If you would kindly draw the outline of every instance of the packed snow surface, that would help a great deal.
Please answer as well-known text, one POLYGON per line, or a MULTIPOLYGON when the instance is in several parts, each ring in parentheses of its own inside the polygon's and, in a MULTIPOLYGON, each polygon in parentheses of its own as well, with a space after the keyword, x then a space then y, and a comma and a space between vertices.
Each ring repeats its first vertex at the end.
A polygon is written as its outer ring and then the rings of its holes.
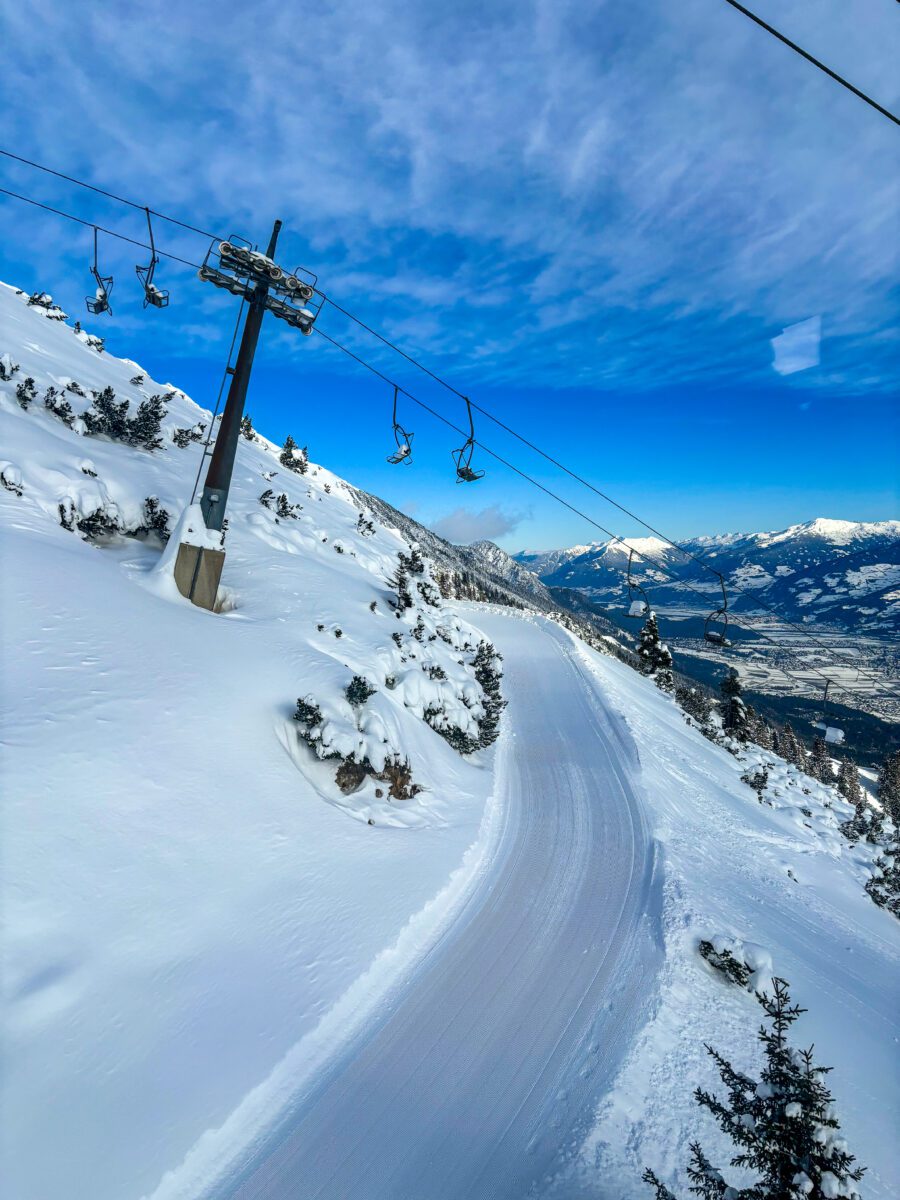
POLYGON ((306 476, 284 469, 270 443, 241 439, 230 504, 221 613, 196 610, 173 591, 164 548, 153 536, 83 539, 74 523, 100 511, 135 531, 149 496, 184 524, 202 445, 172 439, 211 417, 178 391, 167 398, 162 446, 152 451, 89 435, 79 415, 107 385, 132 406, 166 389, 72 330, 53 310, 0 287, 0 364, 0 399, 4 769, 4 1115, 1 1152, 5 1191, 16 1200, 180 1200, 204 1196, 525 1197, 639 1200, 645 1164, 683 1191, 687 1143, 696 1136, 726 1168, 729 1151, 691 1100, 693 1086, 714 1083, 702 1042, 714 1043, 751 1074, 758 1064, 756 999, 717 976, 695 952, 701 937, 734 947, 760 979, 783 974, 808 1012, 794 1028, 826 1066, 849 1147, 867 1167, 866 1200, 887 1200, 900 1192, 894 1117, 899 1108, 900 925, 863 893, 873 853, 839 834, 846 805, 761 750, 736 757, 706 741, 650 682, 539 617, 446 602, 395 617, 389 578, 405 545, 398 533, 366 519, 342 480, 312 463, 306 476), (393 802, 371 777, 349 795, 299 738, 291 715, 298 695, 319 701, 334 745, 405 754, 422 792, 393 802), (506 713, 498 745, 463 758, 423 719, 434 702, 459 718, 478 709, 467 648, 484 633, 504 655, 506 713), (43 404, 44 393, 76 380, 71 428, 43 404), (355 673, 378 689, 359 712, 343 696, 355 673), (762 805, 740 774, 766 764, 771 783, 762 805), (266 488, 285 495, 288 517, 258 501, 266 488), (38 398, 22 408, 15 386, 33 377, 38 398))

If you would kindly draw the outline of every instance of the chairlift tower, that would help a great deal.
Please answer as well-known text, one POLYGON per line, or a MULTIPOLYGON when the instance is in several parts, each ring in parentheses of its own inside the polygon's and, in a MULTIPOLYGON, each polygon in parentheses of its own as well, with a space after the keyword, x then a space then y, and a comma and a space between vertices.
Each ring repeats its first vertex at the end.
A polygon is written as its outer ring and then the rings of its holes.
MULTIPOLYGON (((304 306, 315 297, 315 286, 298 277, 298 272, 286 272, 273 261, 282 221, 276 219, 265 255, 234 239, 212 244, 199 273, 200 278, 241 297, 248 307, 235 367, 227 367, 231 381, 225 406, 216 436, 200 501, 205 530, 217 532, 223 529, 227 503, 251 372, 264 315, 267 310, 307 335, 311 334, 317 312, 304 306), (218 256, 218 265, 211 265, 212 255, 218 256)), ((174 577, 180 592, 198 606, 214 610, 225 556, 224 549, 184 542, 179 548, 174 577)), ((200 543, 208 541, 198 529, 200 543)))

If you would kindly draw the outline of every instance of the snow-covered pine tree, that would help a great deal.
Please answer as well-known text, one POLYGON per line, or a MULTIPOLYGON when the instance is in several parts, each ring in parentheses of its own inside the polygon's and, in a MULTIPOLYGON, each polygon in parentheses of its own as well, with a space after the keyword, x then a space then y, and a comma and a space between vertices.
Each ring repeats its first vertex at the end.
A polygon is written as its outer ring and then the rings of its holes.
MULTIPOLYGON (((729 1094, 725 1102, 699 1087, 694 1094, 698 1103, 709 1111, 739 1150, 730 1162, 757 1174, 755 1182, 746 1187, 730 1187, 696 1141, 690 1145, 691 1159, 687 1171, 693 1193, 705 1200, 807 1200, 859 1200, 859 1193, 852 1185, 860 1180, 865 1169, 854 1166, 855 1158, 847 1151, 834 1110, 833 1098, 823 1080, 829 1069, 815 1066, 811 1049, 798 1051, 789 1046, 786 1032, 804 1010, 791 1004, 787 982, 773 979, 774 996, 757 995, 768 1019, 758 1032, 766 1060, 759 1083, 736 1069, 723 1055, 707 1045, 729 1094)), ((656 1189, 657 1200, 675 1200, 674 1196, 649 1169, 642 1178, 656 1189)))
POLYGON ((130 406, 128 399, 117 403, 114 390, 108 386, 99 392, 93 391, 92 407, 82 413, 81 417, 89 434, 96 436, 106 436, 114 440, 124 441, 128 439, 130 423, 127 414, 130 406))
POLYGON ((676 701, 687 716, 691 718, 706 736, 710 736, 713 732, 711 721, 713 706, 711 698, 704 690, 697 686, 678 685, 675 690, 676 701))
POLYGON ((724 731, 739 741, 747 741, 750 734, 750 715, 743 699, 743 692, 739 674, 736 668, 730 666, 720 684, 720 690, 722 698, 722 726, 724 731))
POLYGON ((843 759, 840 763, 837 781, 837 788, 841 795, 856 807, 862 797, 857 767, 851 759, 843 759))
POLYGON ((900 749, 888 755, 883 762, 879 776, 879 786, 878 797, 885 813, 889 817, 896 828, 900 831, 900 749))
POLYGON ((484 716, 478 720, 480 745, 486 748, 495 741, 499 733, 500 717, 507 703, 502 697, 500 683, 502 676, 501 664, 503 660, 491 642, 482 639, 478 645, 473 662, 475 677, 483 692, 482 705, 484 709, 484 716))
POLYGON ((301 475, 306 475, 308 468, 308 455, 306 447, 299 448, 291 435, 287 435, 279 459, 280 464, 301 475))
POLYGON ((791 765, 802 768, 804 759, 803 751, 790 723, 785 723, 779 740, 781 756, 791 765))
POLYGON ((405 611, 413 607, 413 600, 409 586, 409 571, 405 564, 409 561, 407 556, 401 551, 398 555, 398 566, 394 574, 388 577, 387 582, 397 593, 397 600, 391 602, 398 617, 405 611))
POLYGON ((753 732, 753 741, 763 749, 774 750, 775 730, 765 719, 756 713, 756 719, 753 732))
POLYGON ((255 441, 255 435, 252 424, 252 420, 249 414, 246 414, 241 418, 240 433, 247 441, 255 441))
POLYGON ((163 397, 159 395, 154 395, 140 402, 134 418, 128 422, 127 440, 133 445, 152 451, 161 447, 163 443, 160 424, 166 415, 166 410, 163 397))
POLYGON ((637 653, 640 659, 642 674, 654 677, 656 683, 662 690, 671 691, 674 687, 672 672, 672 656, 667 646, 660 638, 656 613, 651 610, 640 633, 640 639, 637 653))
POLYGON ((833 769, 825 740, 817 736, 813 740, 812 750, 806 768, 809 775, 825 784, 831 785, 835 782, 833 769))

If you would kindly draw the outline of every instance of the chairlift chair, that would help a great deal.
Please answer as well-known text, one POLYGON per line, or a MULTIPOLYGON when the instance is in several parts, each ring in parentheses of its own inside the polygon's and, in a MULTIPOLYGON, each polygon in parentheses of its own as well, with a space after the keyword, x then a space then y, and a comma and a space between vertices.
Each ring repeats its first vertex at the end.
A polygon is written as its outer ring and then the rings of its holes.
POLYGON ((473 419, 470 401, 465 397, 470 428, 470 433, 464 445, 451 453, 455 462, 456 470, 456 483, 465 482, 469 483, 477 481, 484 477, 486 471, 473 469, 471 465, 475 444, 473 419))
POLYGON ((828 694, 831 684, 831 679, 826 679, 823 695, 822 709, 819 720, 812 722, 813 728, 822 733, 826 743, 839 745, 844 743, 845 731, 841 728, 828 724, 828 694))
POLYGON ((633 548, 629 548, 629 553, 626 584, 627 584, 629 606, 625 614, 628 619, 644 619, 650 611, 649 599, 644 588, 633 579, 631 569, 634 552, 633 548))
POLYGON ((398 388, 395 384, 393 403, 393 431, 397 449, 385 459, 389 464, 396 465, 402 463, 410 465, 412 461, 411 456, 411 445, 414 434, 406 432, 397 420, 397 410, 398 388))
POLYGON ((151 252, 151 259, 149 265, 145 267, 136 264, 135 269, 144 291, 143 307, 145 308, 149 305, 158 308, 165 308, 169 302, 169 291, 158 288, 153 281, 154 272, 159 261, 159 257, 156 252, 149 207, 145 209, 147 220, 151 252))
POLYGON ((730 647, 732 643, 727 637, 728 625, 728 600, 723 576, 717 572, 722 591, 722 604, 707 616, 704 626, 704 638, 706 642, 724 648, 730 647))
POLYGON ((99 273, 98 262, 98 228, 94 226, 94 254, 91 272, 97 284, 94 296, 85 298, 88 311, 95 316, 104 313, 112 314, 109 299, 114 281, 112 276, 104 277, 99 273))

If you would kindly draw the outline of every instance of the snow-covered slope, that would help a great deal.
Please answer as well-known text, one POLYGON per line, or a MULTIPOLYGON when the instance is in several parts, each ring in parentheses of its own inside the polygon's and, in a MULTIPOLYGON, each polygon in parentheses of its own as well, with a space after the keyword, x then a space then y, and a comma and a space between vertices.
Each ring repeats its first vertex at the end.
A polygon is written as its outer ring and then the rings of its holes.
POLYGON ((557 607, 548 590, 533 571, 525 568, 500 547, 489 541, 483 540, 459 549, 470 561, 487 567, 492 574, 503 579, 517 591, 542 604, 557 607))
POLYGON ((464 759, 422 717, 437 706, 462 725, 478 715, 480 692, 470 663, 478 636, 452 604, 417 604, 397 619, 388 580, 409 545, 395 532, 366 519, 341 480, 313 464, 305 477, 284 469, 268 443, 241 441, 229 509, 226 611, 217 616, 190 606, 155 570, 162 546, 154 536, 85 538, 76 525, 99 511, 129 530, 142 525, 149 495, 175 518, 189 498, 203 446, 175 446, 172 435, 210 417, 177 391, 167 400, 162 446, 153 452, 72 429, 43 405, 45 392, 75 379, 85 396, 65 392, 77 413, 90 407, 91 391, 110 387, 135 410, 142 398, 172 390, 149 379, 133 385, 140 368, 97 349, 7 287, 0 292, 0 348, 20 370, 0 386, 0 560, 3 564, 4 760, 3 980, 6 990, 4 1175, 15 1200, 81 1195, 103 1200, 141 1196, 298 1042, 311 1063, 329 1037, 329 1015, 343 995, 345 1027, 409 949, 378 965, 417 912, 426 931, 442 919, 463 879, 478 868, 481 824, 492 785, 489 750, 464 759), (371 775, 349 796, 337 788, 334 762, 319 762, 298 737, 295 700, 309 696, 322 707, 326 742, 373 759, 393 751, 409 761, 418 795, 399 802, 371 775), (356 711, 343 692, 357 673, 377 691, 356 711), (284 495, 297 514, 283 519, 258 501, 267 488, 284 495), (38 398, 23 410, 15 388, 33 378, 38 398))
MULTIPOLYGON (((185 396, 110 355, 9 288, 0 294, 0 437, 4 759, 2 1177, 14 1200, 168 1200, 240 1194, 235 1161, 277 1179, 279 1148, 303 1144, 303 1129, 329 1128, 329 1144, 316 1140, 319 1195, 390 1196, 391 1180, 434 1180, 433 1194, 639 1200, 644 1162, 676 1182, 690 1136, 720 1148, 688 1096, 695 1082, 709 1082, 704 1038, 754 1068, 755 1001, 714 978, 695 952, 697 939, 718 934, 762 945, 810 1011, 798 1033, 827 1065, 850 1147, 868 1167, 866 1200, 889 1200, 900 1182, 891 1122, 896 1109, 900 925, 863 893, 872 853, 838 834, 842 802, 770 760, 770 806, 739 779, 749 766, 690 729, 671 699, 621 663, 593 652, 543 616, 452 601, 431 605, 413 585, 413 607, 396 617, 392 577, 411 540, 339 477, 311 464, 307 476, 287 471, 268 442, 241 440, 229 508, 224 611, 211 615, 180 599, 161 570, 160 508, 175 519, 190 495, 202 448, 189 431, 210 418, 185 396), (482 634, 505 653, 509 701, 498 747, 460 756, 433 726, 445 715, 460 724, 483 708, 471 659, 482 634), (403 756, 421 792, 399 801, 371 773, 346 794, 337 786, 334 761, 317 759, 292 718, 298 696, 322 707, 321 742, 349 757, 403 756), (135 408, 167 395, 159 448, 125 445, 58 416, 63 395, 80 414, 106 386, 135 408), (353 705, 344 690, 356 674, 377 690, 353 705), (36 399, 22 407, 15 390, 30 377, 36 399)), ((277 1200, 306 1191, 301 1167, 280 1190, 245 1191, 277 1200)))

